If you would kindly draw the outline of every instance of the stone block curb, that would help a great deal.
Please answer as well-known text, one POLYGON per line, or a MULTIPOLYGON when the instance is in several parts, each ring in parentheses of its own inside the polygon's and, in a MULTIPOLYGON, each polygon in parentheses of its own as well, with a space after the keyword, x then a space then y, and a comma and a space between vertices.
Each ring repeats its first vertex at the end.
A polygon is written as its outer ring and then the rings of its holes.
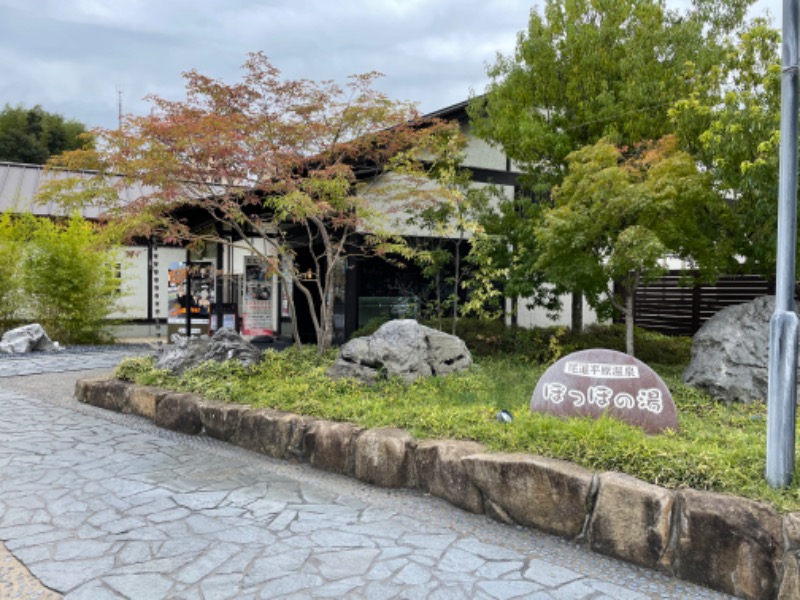
POLYGON ((716 493, 686 489, 678 492, 678 507, 676 556, 673 571, 678 577, 746 598, 772 598, 777 587, 783 556, 782 517, 768 505, 747 499, 716 493))
POLYGON ((594 473, 569 462, 532 455, 495 453, 466 456, 462 460, 469 476, 485 497, 517 523, 571 539, 577 538, 582 532, 588 516, 592 496, 594 473))
POLYGON ((304 446, 308 461, 315 468, 343 475, 354 476, 355 466, 355 441, 364 429, 348 423, 321 420, 312 422, 306 430, 303 439, 304 446))
POLYGON ((468 474, 462 460, 465 456, 487 452, 486 447, 476 442, 447 440, 426 440, 418 442, 415 452, 415 468, 418 488, 472 513, 481 514, 485 512, 483 495, 468 474))
POLYGON ((273 458, 284 459, 294 458, 301 460, 306 460, 304 441, 305 430, 315 421, 311 418, 272 409, 258 409, 245 412, 240 418, 237 431, 231 440, 235 445, 264 454, 273 458))
POLYGON ((596 473, 569 462, 525 454, 489 453, 477 442, 445 440, 416 441, 404 430, 388 428, 367 430, 350 423, 326 421, 276 410, 214 402, 196 396, 110 379, 83 379, 76 383, 75 394, 79 401, 110 410, 133 413, 153 420, 157 425, 190 434, 204 433, 274 458, 301 460, 319 468, 385 487, 415 487, 463 509, 512 523, 547 531, 588 546, 594 551, 645 567, 657 569, 691 582, 745 598, 800 598, 800 512, 780 515, 768 505, 736 496, 687 489, 672 491, 617 472, 596 473))
POLYGON ((187 434, 195 435, 201 432, 203 427, 199 407, 203 400, 200 396, 194 394, 174 392, 161 396, 156 404, 155 424, 160 427, 187 434))
POLYGON ((357 479, 383 487, 393 488, 416 487, 414 453, 416 442, 406 431, 395 428, 381 428, 363 431, 355 440, 355 457, 354 474, 357 479))
POLYGON ((672 562, 672 554, 670 546, 670 536, 672 529, 672 515, 675 504, 674 492, 621 473, 607 472, 599 475, 597 496, 588 532, 589 543, 593 551, 620 558, 643 567, 670 569, 672 562))

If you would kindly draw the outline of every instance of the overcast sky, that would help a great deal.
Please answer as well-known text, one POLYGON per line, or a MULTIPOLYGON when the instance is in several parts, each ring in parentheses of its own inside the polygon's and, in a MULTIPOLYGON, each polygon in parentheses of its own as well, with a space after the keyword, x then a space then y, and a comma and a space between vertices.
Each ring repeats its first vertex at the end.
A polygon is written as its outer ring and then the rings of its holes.
MULTIPOLYGON (((526 28, 533 1, 515 0, 0 0, 0 105, 42 105, 44 109, 94 126, 115 127, 117 120, 118 89, 122 89, 123 111, 142 115, 149 109, 142 97, 154 93, 174 100, 184 97, 181 73, 191 69, 231 82, 239 80, 247 52, 262 50, 287 77, 344 80, 347 75, 375 70, 386 75, 378 86, 394 99, 416 101, 425 113, 468 99, 471 90, 481 93, 487 84, 486 63, 493 63, 497 52, 508 54, 514 50, 517 32, 526 28)), ((760 0, 755 13, 769 9, 779 22, 781 0, 760 0)), ((667 0, 670 7, 685 5, 687 0, 667 0)))

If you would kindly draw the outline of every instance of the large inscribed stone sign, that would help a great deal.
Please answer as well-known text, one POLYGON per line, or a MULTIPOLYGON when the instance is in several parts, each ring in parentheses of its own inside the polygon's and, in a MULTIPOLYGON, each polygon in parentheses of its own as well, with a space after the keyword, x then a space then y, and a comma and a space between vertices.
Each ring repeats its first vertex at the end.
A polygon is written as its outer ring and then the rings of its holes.
POLYGON ((659 376, 649 367, 640 361, 626 354, 610 350, 593 349, 573 353, 561 359, 548 369, 538 383, 534 391, 530 406, 531 412, 542 412, 564 417, 575 416, 587 416, 597 418, 604 414, 642 428, 649 433, 659 433, 666 429, 678 430, 677 412, 671 394, 659 376))

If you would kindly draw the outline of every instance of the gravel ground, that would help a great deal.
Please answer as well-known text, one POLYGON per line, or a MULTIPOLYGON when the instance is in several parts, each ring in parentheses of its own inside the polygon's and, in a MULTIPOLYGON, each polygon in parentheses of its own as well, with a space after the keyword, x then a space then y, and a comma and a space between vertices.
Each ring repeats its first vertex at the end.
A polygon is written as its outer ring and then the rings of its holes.
POLYGON ((67 355, 92 353, 102 353, 125 352, 135 353, 142 352, 155 351, 157 345, 149 343, 116 343, 118 344, 98 345, 78 345, 66 346, 59 350, 49 351, 37 351, 25 354, 10 354, 0 353, 0 360, 26 360, 30 358, 35 358, 59 355, 67 355))

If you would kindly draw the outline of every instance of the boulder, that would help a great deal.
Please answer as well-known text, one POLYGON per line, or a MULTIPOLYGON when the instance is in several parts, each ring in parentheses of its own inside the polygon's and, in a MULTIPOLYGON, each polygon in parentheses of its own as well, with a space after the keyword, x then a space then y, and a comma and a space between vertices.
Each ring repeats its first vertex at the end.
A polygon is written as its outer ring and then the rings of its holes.
POLYGON ((201 336, 190 338, 177 334, 172 337, 173 345, 165 351, 156 364, 156 368, 170 371, 174 374, 178 375, 209 360, 221 362, 228 360, 237 360, 246 366, 255 365, 260 359, 261 351, 248 341, 244 339, 235 331, 229 328, 222 328, 215 333, 213 337, 201 336))
POLYGON ((469 369, 472 364, 472 357, 464 342, 457 337, 421 325, 413 319, 402 319, 388 322, 381 326, 373 335, 354 339, 342 346, 334 364, 327 372, 331 378, 355 378, 368 383, 387 377, 400 377, 405 383, 410 383, 421 377, 436 375, 444 375, 469 369))
POLYGON ((720 311, 705 323, 693 337, 691 362, 683 374, 683 382, 703 390, 715 398, 723 401, 748 403, 766 400, 767 394, 768 356, 771 317, 774 311, 774 296, 762 296, 748 303, 729 306, 720 311))
POLYGON ((52 351, 61 349, 57 342, 52 342, 40 324, 31 324, 7 331, 0 340, 0 353, 11 354, 16 354, 27 353, 35 351, 52 351))

